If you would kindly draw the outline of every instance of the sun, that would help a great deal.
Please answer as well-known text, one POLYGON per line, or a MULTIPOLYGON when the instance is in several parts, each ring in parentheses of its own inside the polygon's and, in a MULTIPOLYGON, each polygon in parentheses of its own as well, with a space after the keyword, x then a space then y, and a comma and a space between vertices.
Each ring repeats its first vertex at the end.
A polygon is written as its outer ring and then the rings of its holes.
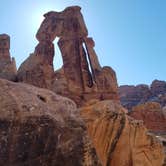
POLYGON ((32 7, 31 14, 29 18, 29 23, 33 32, 34 31, 36 30, 37 31, 41 24, 44 19, 44 16, 43 15, 48 12, 51 11, 60 11, 64 10, 62 8, 62 6, 53 5, 49 4, 45 5, 47 4, 39 4, 39 6, 36 5, 32 7))

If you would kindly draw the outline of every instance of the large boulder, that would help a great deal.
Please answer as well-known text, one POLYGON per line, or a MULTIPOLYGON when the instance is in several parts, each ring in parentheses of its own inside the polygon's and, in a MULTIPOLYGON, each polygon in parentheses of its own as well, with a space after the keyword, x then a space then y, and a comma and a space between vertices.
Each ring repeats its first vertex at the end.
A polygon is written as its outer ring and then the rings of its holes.
POLYGON ((102 162, 102 166, 153 166, 151 165, 158 166, 162 166, 163 161, 164 159, 164 155, 163 150, 161 144, 157 141, 155 137, 147 134, 147 129, 144 127, 142 122, 133 119, 129 117, 125 114, 126 110, 118 103, 107 100, 109 101, 104 101, 91 104, 80 109, 82 117, 86 123, 87 129, 89 134, 96 149, 97 154, 102 162))
POLYGON ((80 118, 74 102, 69 99, 59 96, 50 91, 22 83, 14 83, 0 79, 0 165, 11 166, 35 166, 84 166, 93 166, 100 165, 94 148, 86 132, 84 124, 80 118))

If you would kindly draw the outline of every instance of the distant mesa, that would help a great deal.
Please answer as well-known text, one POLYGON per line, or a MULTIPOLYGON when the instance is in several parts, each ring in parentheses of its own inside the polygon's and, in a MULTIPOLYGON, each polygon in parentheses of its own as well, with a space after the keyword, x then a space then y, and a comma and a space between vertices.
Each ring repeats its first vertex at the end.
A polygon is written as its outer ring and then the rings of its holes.
POLYGON ((166 81, 154 80, 151 84, 150 86, 144 84, 136 85, 138 86, 126 85, 120 86, 118 91, 120 99, 121 102, 124 107, 130 110, 131 110, 133 106, 135 106, 139 104, 142 104, 146 102, 155 102, 160 103, 162 107, 166 106, 166 81))

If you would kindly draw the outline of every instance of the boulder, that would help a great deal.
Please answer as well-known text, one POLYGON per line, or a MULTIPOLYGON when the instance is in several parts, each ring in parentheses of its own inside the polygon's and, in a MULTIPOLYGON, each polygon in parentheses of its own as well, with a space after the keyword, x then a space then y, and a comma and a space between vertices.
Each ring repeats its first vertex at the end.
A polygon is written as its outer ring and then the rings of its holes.
POLYGON ((24 166, 22 165, 31 166, 37 165, 44 166, 101 166, 95 151, 85 129, 85 126, 78 113, 75 103, 69 99, 57 95, 49 90, 37 88, 33 86, 22 83, 13 83, 6 80, 0 79, 0 150, 0 165, 11 166, 24 166))

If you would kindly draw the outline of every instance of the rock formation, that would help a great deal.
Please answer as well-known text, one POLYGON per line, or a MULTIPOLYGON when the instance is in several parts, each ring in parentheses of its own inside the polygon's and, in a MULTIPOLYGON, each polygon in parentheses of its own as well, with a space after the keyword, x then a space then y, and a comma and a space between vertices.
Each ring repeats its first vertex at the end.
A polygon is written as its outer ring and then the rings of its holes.
POLYGON ((105 101, 100 102, 84 107, 80 109, 82 117, 86 123, 88 132, 96 150, 98 156, 101 161, 103 166, 143 166, 141 165, 150 166, 161 166, 163 162, 164 158, 164 154, 161 146, 155 138, 147 134, 147 129, 143 125, 142 121, 137 121, 128 117, 125 113, 125 109, 116 102, 110 101, 105 100, 105 101))
MULTIPOLYGON (((149 166, 155 165, 162 166, 164 156, 161 144, 152 136, 147 134, 147 130, 143 125, 142 121, 135 120, 126 114, 127 110, 121 106, 118 97, 118 92, 116 75, 111 67, 101 67, 94 49, 95 43, 92 38, 88 37, 88 32, 81 13, 78 6, 66 8, 63 12, 50 12, 44 15, 45 18, 36 35, 39 42, 34 51, 24 63, 20 67, 18 71, 17 78, 18 83, 0 79, 0 165, 11 166, 21 166, 25 165, 30 166, 38 165, 43 166, 138 166, 142 165, 149 166), (62 53, 63 65, 61 69, 54 71, 53 60, 55 51, 53 42, 56 37, 59 37, 58 45, 62 53)), ((9 47, 9 40, 8 36, 2 36, 2 44, 4 40, 7 45, 3 46, 1 50, 3 59, 10 60, 9 47)), ((145 93, 144 99, 148 99, 151 94, 146 86, 139 86, 145 93)), ((5 73, 3 78, 11 80, 16 79, 10 79, 5 73)), ((160 85, 155 83, 152 89, 154 89, 160 85)), ((11 73, 9 69, 4 72, 11 73)), ((143 96, 142 93, 137 96, 143 96)))
POLYGON ((13 57, 11 60, 9 49, 10 51, 10 37, 6 34, 0 34, 0 78, 4 78, 9 80, 14 81, 16 80, 17 69, 16 68, 15 60, 13 57))
POLYGON ((141 84, 142 85, 132 86, 124 85, 119 87, 119 94, 122 105, 128 109, 131 110, 133 106, 135 106, 139 104, 146 103, 144 102, 152 101, 157 102, 161 104, 161 106, 166 106, 166 82, 164 81, 154 80, 150 86, 141 84))
POLYGON ((95 151, 85 129, 84 123, 83 123, 78 114, 75 103, 69 99, 57 95, 52 92, 45 89, 41 89, 33 86, 21 83, 14 83, 0 79, 0 150, 0 166, 24 166, 22 165, 30 166, 93 166, 101 166, 95 151))
POLYGON ((91 99, 111 99, 118 100, 117 89, 117 82, 115 72, 109 67, 101 67, 94 49, 95 44, 92 38, 88 38, 88 32, 81 13, 80 10, 81 8, 77 6, 73 7, 67 7, 64 11, 60 12, 49 12, 44 15, 45 18, 38 31, 36 35, 39 42, 36 48, 34 53, 22 64, 18 71, 18 80, 24 82, 32 84, 36 86, 52 89, 55 92, 68 97, 72 99, 79 105, 91 99), (56 77, 56 72, 54 72, 53 67, 54 47, 53 42, 56 37, 59 37, 58 45, 60 49, 62 54, 63 64, 63 77, 62 79, 62 74, 60 79, 56 77), (60 84, 62 81, 61 78, 65 87, 63 87, 61 92, 55 85, 60 84))
POLYGON ((113 101, 105 101, 85 107, 78 110, 75 103, 69 99, 57 95, 51 91, 45 89, 41 89, 33 86, 22 83, 15 83, 5 80, 0 79, 0 140, 0 165, 10 166, 15 165, 19 166, 23 165, 32 166, 36 165, 47 166, 106 166, 110 165, 119 166, 127 166, 132 164, 133 166, 142 165, 150 166, 153 165, 161 165, 163 161, 163 156, 161 144, 154 139, 153 137, 146 135, 146 129, 141 125, 143 124, 127 118, 125 113, 125 109, 113 101), (81 114, 87 125, 87 130, 79 114, 81 110, 81 114), (88 130, 89 137, 87 134, 88 130))
POLYGON ((152 95, 155 96, 161 94, 165 94, 166 92, 166 81, 164 81, 154 80, 151 85, 150 87, 152 95))
POLYGON ((148 129, 154 132, 165 132, 166 134, 166 110, 162 109, 159 103, 153 102, 146 102, 148 103, 138 105, 132 108, 132 111, 128 114, 131 116, 136 119, 141 120, 143 120, 144 123, 147 128, 148 129))

